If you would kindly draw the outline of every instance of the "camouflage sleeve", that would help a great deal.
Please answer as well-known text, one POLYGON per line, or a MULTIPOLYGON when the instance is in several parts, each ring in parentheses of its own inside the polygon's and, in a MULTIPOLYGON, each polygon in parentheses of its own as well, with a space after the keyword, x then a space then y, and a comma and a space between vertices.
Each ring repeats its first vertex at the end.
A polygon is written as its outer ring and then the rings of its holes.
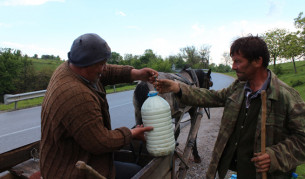
POLYGON ((236 86, 237 81, 235 81, 228 87, 218 91, 205 89, 206 88, 201 88, 189 86, 183 83, 179 83, 181 89, 182 95, 180 99, 178 98, 183 104, 192 106, 207 107, 224 107, 226 101, 228 97, 233 91, 235 84, 236 86))
POLYGON ((287 105, 287 110, 284 123, 283 129, 273 129, 276 130, 282 130, 278 132, 284 133, 288 133, 288 136, 283 140, 276 144, 266 148, 266 151, 269 155, 271 159, 271 164, 269 172, 279 171, 283 172, 287 172, 292 170, 296 168, 299 164, 305 163, 305 104, 297 92, 291 89, 286 93, 284 100, 281 104, 287 105))

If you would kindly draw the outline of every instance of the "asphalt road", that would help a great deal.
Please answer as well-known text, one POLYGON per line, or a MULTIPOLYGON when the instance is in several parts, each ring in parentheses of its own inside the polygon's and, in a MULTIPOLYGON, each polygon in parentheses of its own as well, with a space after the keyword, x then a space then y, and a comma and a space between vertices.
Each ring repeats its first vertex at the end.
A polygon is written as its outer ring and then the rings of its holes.
MULTIPOLYGON (((40 118, 41 106, 4 113, 0 113, 0 153, 2 153, 36 141, 40 139, 40 118)), ((133 91, 127 91, 107 95, 108 103, 109 103, 112 125, 112 129, 124 126, 131 128, 135 125, 134 118, 134 110, 132 102, 133 91)), ((211 89, 218 90, 228 86, 233 82, 233 78, 228 76, 216 73, 212 73, 212 80, 214 84, 211 89)))

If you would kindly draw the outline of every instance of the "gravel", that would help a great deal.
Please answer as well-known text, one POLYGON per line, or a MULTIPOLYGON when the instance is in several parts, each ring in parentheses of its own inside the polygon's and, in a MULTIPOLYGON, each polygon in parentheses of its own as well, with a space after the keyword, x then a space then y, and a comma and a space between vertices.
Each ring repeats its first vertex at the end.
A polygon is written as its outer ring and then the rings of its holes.
MULTIPOLYGON (((200 127, 197 136, 197 146, 199 154, 201 158, 201 163, 194 163, 192 154, 191 156, 188 163, 189 167, 186 178, 189 179, 205 178, 206 173, 211 159, 212 153, 218 134, 220 126, 220 122, 222 117, 223 112, 223 108, 210 108, 210 112, 211 116, 208 120, 206 113, 201 120, 200 127)), ((179 143, 178 150, 179 151, 183 152, 188 135, 190 127, 190 125, 188 125, 182 129, 179 137, 178 140, 179 143)), ((230 177, 233 172, 229 171, 227 174, 226 178, 230 178, 230 177)))

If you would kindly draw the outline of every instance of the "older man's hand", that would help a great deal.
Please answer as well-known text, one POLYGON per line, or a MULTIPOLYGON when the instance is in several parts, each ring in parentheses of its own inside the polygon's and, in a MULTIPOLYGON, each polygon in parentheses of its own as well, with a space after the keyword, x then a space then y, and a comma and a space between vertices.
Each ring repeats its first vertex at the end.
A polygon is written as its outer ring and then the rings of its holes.
POLYGON ((143 124, 141 125, 137 125, 136 128, 130 129, 132 136, 133 139, 142 140, 142 141, 146 141, 145 137, 144 136, 144 132, 150 131, 153 130, 153 127, 147 126, 149 127, 144 127, 143 124))
POLYGON ((153 83, 155 82, 158 76, 158 72, 156 70, 149 68, 143 68, 141 69, 132 69, 131 74, 131 78, 134 80, 149 81, 147 82, 153 83))

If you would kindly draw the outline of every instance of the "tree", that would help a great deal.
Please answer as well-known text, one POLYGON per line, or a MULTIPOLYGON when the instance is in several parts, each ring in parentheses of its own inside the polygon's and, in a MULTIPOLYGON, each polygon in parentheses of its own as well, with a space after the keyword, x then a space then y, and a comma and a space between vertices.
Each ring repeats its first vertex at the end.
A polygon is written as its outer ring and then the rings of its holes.
POLYGON ((123 59, 123 58, 119 53, 115 52, 111 52, 111 56, 110 59, 108 59, 107 63, 112 64, 120 64, 120 63, 123 59))
POLYGON ((229 52, 224 52, 222 56, 223 56, 223 60, 226 66, 230 66, 232 63, 232 62, 229 52))
POLYGON ((203 45, 199 50, 200 59, 202 64, 203 64, 203 68, 208 68, 210 59, 210 50, 211 46, 207 45, 203 45))
POLYGON ((295 57, 300 56, 304 50, 301 44, 301 40, 297 35, 296 33, 289 33, 291 34, 287 34, 284 39, 284 48, 283 57, 287 58, 287 59, 291 58, 294 66, 294 70, 296 74, 297 72, 295 64, 295 57))
POLYGON ((263 36, 263 37, 268 47, 271 59, 270 57, 270 61, 271 60, 273 59, 274 69, 276 65, 276 62, 277 58, 282 56, 283 54, 283 42, 285 38, 285 35, 288 34, 288 31, 284 29, 276 29, 266 32, 263 36))
POLYGON ((195 47, 193 46, 187 46, 187 47, 180 49, 183 58, 187 60, 186 61, 189 65, 193 67, 194 65, 199 63, 200 61, 200 57, 195 47))
POLYGON ((154 53, 153 50, 149 49, 146 49, 143 55, 141 57, 140 55, 140 60, 143 65, 143 67, 151 61, 152 61, 156 59, 157 59, 157 57, 154 53))
POLYGON ((300 44, 302 47, 303 48, 301 56, 305 57, 305 17, 301 17, 303 16, 303 12, 300 13, 299 13, 298 17, 293 20, 295 20, 295 24, 296 28, 298 28, 297 34, 300 39, 300 44))
POLYGON ((32 58, 37 59, 38 59, 38 55, 36 54, 34 54, 32 58))
POLYGON ((168 60, 171 65, 175 65, 175 68, 178 69, 182 69, 185 65, 186 63, 183 59, 181 55, 173 55, 169 56, 166 60, 168 60))

